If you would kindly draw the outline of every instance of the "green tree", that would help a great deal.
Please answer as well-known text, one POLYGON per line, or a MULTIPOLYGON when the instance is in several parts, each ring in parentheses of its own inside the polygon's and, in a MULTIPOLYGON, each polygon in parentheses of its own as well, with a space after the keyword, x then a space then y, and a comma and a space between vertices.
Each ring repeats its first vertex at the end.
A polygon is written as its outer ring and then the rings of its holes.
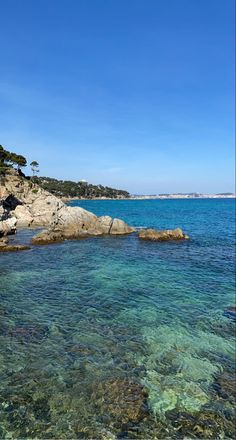
POLYGON ((27 161, 25 157, 21 155, 18 155, 14 153, 10 153, 10 160, 13 164, 13 165, 15 164, 16 165, 18 170, 27 165, 27 161))
POLYGON ((39 171, 38 166, 39 168, 39 163, 36 161, 32 161, 30 164, 32 172, 33 172, 33 176, 35 176, 39 171))
POLYGON ((7 168, 15 166, 17 167, 18 171, 23 167, 27 165, 27 161, 25 157, 24 156, 13 153, 7 150, 1 145, 0 146, 0 170, 1 174, 4 174, 7 170, 7 168))
POLYGON ((7 169, 8 168, 12 166, 12 161, 11 159, 12 153, 11 153, 5 149, 1 144, 0 146, 0 170, 1 174, 5 174, 5 173, 7 169))

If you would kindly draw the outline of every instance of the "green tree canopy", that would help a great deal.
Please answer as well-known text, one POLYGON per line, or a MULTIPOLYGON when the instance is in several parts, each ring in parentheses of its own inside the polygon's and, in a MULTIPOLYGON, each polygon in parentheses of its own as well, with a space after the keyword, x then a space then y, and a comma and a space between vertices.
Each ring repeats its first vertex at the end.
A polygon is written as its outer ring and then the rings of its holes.
POLYGON ((1 173, 5 173, 7 169, 7 168, 11 167, 16 166, 18 170, 22 167, 24 167, 27 165, 27 161, 25 157, 24 156, 13 153, 7 150, 1 145, 0 146, 0 171, 1 173))

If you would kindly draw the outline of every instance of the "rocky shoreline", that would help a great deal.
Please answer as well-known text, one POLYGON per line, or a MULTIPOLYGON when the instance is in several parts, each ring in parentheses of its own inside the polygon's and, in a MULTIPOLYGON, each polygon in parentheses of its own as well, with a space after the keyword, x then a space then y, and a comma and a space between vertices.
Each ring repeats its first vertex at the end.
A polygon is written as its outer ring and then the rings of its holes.
MULTIPOLYGON (((15 245, 10 245, 4 240, 7 235, 15 234, 18 228, 47 228, 32 238, 32 244, 46 244, 68 240, 108 235, 113 236, 131 234, 137 230, 133 227, 128 225, 123 220, 106 216, 97 217, 96 215, 80 207, 74 207, 68 206, 55 196, 46 191, 36 184, 20 175, 15 170, 11 170, 9 173, 1 177, 0 184, 0 251, 21 250, 25 249, 25 246, 15 245)), ((167 231, 143 230, 139 231, 138 236, 141 239, 155 241, 180 240, 188 238, 180 229, 167 231)))

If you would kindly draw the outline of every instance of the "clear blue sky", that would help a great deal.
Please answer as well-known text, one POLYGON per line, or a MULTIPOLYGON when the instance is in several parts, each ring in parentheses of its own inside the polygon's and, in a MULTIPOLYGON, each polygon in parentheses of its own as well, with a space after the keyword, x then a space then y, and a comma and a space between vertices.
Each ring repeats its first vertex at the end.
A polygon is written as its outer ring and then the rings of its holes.
POLYGON ((40 163, 41 175, 73 180, 86 179, 90 182, 105 184, 126 189, 133 193, 146 193, 200 191, 211 192, 234 191, 234 0, 6 0, 0 0, 1 25, 0 30, 0 50, 1 56, 0 79, 0 144, 40 163))

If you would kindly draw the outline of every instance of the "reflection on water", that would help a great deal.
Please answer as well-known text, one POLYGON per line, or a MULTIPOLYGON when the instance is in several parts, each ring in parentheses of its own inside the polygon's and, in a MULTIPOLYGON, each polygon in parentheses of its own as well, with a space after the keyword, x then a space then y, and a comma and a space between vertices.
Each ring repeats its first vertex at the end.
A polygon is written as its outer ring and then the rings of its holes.
MULTIPOLYGON (((187 243, 140 243, 135 236, 114 238, 99 238, 35 248, 20 254, 5 254, 0 256, 1 297, 0 310, 0 438, 96 438, 101 439, 134 438, 144 439, 231 438, 235 438, 234 415, 235 388, 234 384, 235 322, 223 313, 226 306, 233 305, 234 291, 232 230, 231 226, 232 206, 218 223, 217 235, 212 234, 212 225, 215 218, 211 205, 208 215, 208 230, 205 225, 205 211, 195 224, 184 224, 186 232, 193 238, 187 243), (222 241, 218 231, 227 227, 229 232, 222 241)), ((20 241, 28 241, 34 232, 24 231, 17 236, 20 241)), ((150 209, 160 212, 160 207, 156 205, 150 209)), ((130 206, 128 201, 127 209, 130 213, 130 206)), ((141 225, 146 219, 140 218, 141 225)))

